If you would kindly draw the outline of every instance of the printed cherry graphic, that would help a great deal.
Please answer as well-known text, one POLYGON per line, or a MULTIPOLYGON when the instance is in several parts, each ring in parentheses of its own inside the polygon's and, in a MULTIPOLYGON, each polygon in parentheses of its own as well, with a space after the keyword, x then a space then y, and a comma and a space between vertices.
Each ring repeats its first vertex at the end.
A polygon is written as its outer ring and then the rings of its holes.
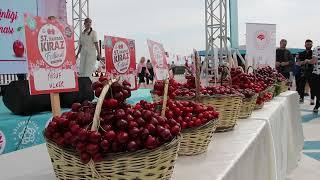
POLYGON ((17 58, 18 57, 23 57, 25 48, 24 47, 23 41, 22 43, 20 40, 16 40, 13 44, 13 50, 17 58))

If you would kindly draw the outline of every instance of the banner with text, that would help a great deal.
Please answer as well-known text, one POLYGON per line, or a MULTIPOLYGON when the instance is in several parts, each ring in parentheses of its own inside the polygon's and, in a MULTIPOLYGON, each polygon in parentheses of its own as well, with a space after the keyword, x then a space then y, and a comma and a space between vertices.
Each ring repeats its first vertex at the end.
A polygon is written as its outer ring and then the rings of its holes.
POLYGON ((155 72, 155 79, 157 80, 161 80, 165 79, 168 75, 168 65, 166 56, 165 51, 162 44, 155 42, 151 40, 147 40, 151 61, 155 72))
POLYGON ((71 27, 56 20, 43 19, 40 17, 34 17, 25 15, 25 27, 26 41, 28 65, 29 79, 30 92, 32 95, 37 94, 44 94, 77 91, 78 89, 78 84, 76 70, 75 50, 74 41, 74 34, 71 27))
POLYGON ((247 23, 246 26, 246 65, 248 66, 252 66, 255 68, 267 66, 272 66, 270 67, 275 68, 276 50, 276 25, 274 24, 263 24, 247 23))
POLYGON ((23 15, 24 13, 28 13, 34 16, 40 16, 46 18, 50 16, 54 16, 61 20, 65 22, 67 21, 66 4, 65 0, 9 0, 0 0, 0 66, 0 74, 8 74, 23 73, 27 73, 26 51, 25 42, 25 36, 23 28, 23 24, 24 20, 23 15))
POLYGON ((109 36, 105 36, 105 43, 106 69, 107 74, 113 77, 119 77, 121 81, 125 80, 129 82, 131 84, 131 88, 134 90, 138 89, 137 88, 136 66, 136 62, 135 41, 130 39, 109 36))

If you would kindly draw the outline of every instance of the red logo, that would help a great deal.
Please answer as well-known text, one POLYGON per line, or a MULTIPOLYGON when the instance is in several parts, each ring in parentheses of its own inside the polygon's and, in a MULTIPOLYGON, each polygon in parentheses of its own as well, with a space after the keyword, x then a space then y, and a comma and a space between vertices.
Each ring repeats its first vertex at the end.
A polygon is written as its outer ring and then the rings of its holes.
POLYGON ((265 39, 265 34, 259 34, 257 37, 257 39, 261 40, 261 41, 265 39))

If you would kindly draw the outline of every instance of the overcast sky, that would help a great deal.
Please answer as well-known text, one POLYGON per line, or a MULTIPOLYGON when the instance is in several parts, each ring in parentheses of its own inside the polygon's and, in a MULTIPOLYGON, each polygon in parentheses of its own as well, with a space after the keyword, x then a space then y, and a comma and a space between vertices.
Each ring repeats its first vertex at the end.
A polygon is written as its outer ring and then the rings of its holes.
MULTIPOLYGON (((151 0, 90 0, 90 16, 93 20, 93 27, 98 33, 99 39, 103 39, 103 35, 119 36, 130 38, 136 40, 137 58, 141 56, 149 56, 146 41, 148 38, 162 43, 167 51, 182 55, 187 55, 191 53, 193 48, 202 51, 205 47, 205 23, 204 19, 205 9, 205 0, 163 0, 159 1, 151 0)), ((268 23, 277 24, 277 42, 281 38, 286 38, 288 41, 288 47, 303 47, 306 38, 314 39, 314 44, 318 45, 320 41, 320 31, 318 30, 320 21, 318 10, 320 4, 320 0, 238 0, 239 10, 239 33, 240 45, 245 44, 245 23, 268 23)))

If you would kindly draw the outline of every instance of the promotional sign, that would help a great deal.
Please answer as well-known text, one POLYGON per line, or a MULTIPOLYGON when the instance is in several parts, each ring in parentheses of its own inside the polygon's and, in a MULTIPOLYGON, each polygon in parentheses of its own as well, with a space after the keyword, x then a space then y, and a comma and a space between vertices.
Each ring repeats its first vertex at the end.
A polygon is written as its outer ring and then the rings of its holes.
POLYGON ((149 40, 147 40, 147 42, 150 54, 151 60, 155 73, 155 79, 158 80, 165 80, 168 75, 168 65, 166 56, 165 51, 162 44, 149 40))
POLYGON ((66 22, 66 4, 65 0, 4 0, 0 0, 0 64, 0 74, 6 74, 27 73, 26 48, 24 29, 24 17, 23 13, 28 13, 34 16, 40 16, 46 18, 50 16, 54 16, 66 22))
POLYGON ((137 89, 136 65, 135 42, 134 40, 124 38, 108 36, 105 36, 105 46, 106 66, 106 70, 107 74, 113 77, 119 77, 121 81, 125 80, 129 82, 130 83, 133 90, 137 89))
POLYGON ((270 67, 275 68, 276 54, 276 25, 272 24, 259 24, 247 23, 246 26, 246 60, 247 66, 252 66, 255 68, 267 66, 272 66, 270 67))
POLYGON ((34 17, 25 15, 25 28, 28 64, 29 80, 30 92, 32 95, 37 94, 44 94, 77 91, 78 89, 78 83, 77 79, 74 41, 74 34, 72 29, 70 26, 61 23, 57 20, 51 20, 43 19, 40 17, 34 17))

